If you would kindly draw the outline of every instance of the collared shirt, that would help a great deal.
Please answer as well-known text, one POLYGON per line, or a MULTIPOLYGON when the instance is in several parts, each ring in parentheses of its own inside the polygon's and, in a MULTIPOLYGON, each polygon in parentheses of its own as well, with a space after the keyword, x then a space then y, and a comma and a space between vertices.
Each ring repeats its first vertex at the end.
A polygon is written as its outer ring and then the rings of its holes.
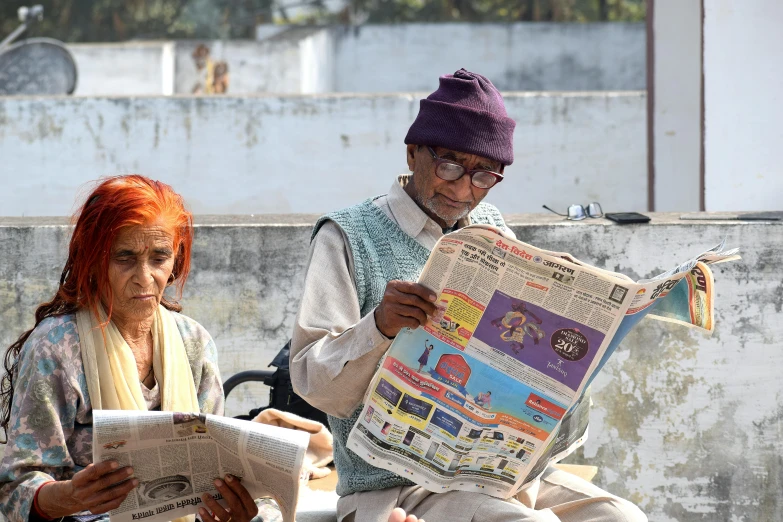
MULTIPOLYGON (((311 243, 301 306, 295 321, 291 347, 291 376, 296 392, 314 406, 333 416, 347 418, 360 405, 378 364, 392 342, 377 329, 373 312, 362 318, 355 282, 353 257, 348 241, 340 227, 332 221, 326 221, 311 243)), ((444 234, 440 226, 425 213, 403 188, 409 176, 400 176, 392 185, 388 194, 375 200, 375 204, 407 234, 427 249, 432 250, 437 242, 444 234)), ((458 220, 458 227, 469 225, 468 217, 458 220)))

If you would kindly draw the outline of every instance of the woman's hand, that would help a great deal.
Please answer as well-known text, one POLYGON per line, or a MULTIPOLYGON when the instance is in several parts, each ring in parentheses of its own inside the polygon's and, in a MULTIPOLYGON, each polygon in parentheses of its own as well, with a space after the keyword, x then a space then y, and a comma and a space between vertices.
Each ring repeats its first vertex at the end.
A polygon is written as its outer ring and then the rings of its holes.
POLYGON ((225 480, 216 479, 214 483, 218 491, 227 503, 228 507, 224 508, 208 493, 202 494, 202 499, 207 509, 203 507, 198 510, 203 522, 248 522, 256 516, 259 510, 250 494, 238 479, 230 475, 226 475, 225 480))
POLYGON ((133 469, 127 466, 120 468, 116 461, 106 461, 95 464, 91 464, 81 471, 75 474, 71 480, 51 482, 41 487, 38 494, 38 504, 47 516, 54 518, 70 515, 87 510, 94 514, 101 514, 117 508, 125 499, 131 490, 139 484, 137 479, 128 480, 133 473, 133 469))
POLYGON ((424 522, 424 519, 419 519, 414 515, 408 515, 406 518, 406 513, 403 509, 399 508, 395 508, 392 512, 387 522, 424 522))

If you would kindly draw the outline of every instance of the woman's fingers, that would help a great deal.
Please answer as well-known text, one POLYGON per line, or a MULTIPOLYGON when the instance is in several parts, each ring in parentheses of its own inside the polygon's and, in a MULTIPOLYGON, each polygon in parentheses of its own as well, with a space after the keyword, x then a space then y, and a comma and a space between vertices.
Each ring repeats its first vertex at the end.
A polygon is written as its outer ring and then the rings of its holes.
MULTIPOLYGON (((226 522, 231 518, 233 522, 234 522, 230 513, 222 506, 208 493, 204 493, 201 498, 207 508, 200 508, 199 512, 202 516, 205 522, 215 522, 216 518, 221 522, 226 522), (209 518, 205 517, 205 513, 209 518)), ((217 484, 218 480, 216 480, 215 483, 224 498, 228 502, 225 495, 217 484)), ((225 484, 222 488, 226 489, 225 484)))
MULTIPOLYGON (((117 507, 140 482, 136 479, 132 479, 109 488, 104 489, 87 498, 85 503, 94 514, 101 513, 105 511, 93 511, 106 504, 113 504, 118 500, 117 507)), ((113 507, 106 510, 114 509, 113 507)))
MULTIPOLYGON (((89 508, 89 511, 94 514, 101 514, 112 510, 118 508, 127 497, 131 490, 138 485, 138 481, 134 479, 133 481, 127 481, 130 482, 135 482, 135 485, 131 486, 121 494, 97 505, 89 508)), ((117 487, 118 491, 125 486, 124 484, 117 487)))
POLYGON ((244 513, 248 515, 248 519, 251 519, 257 515, 258 509, 253 498, 239 479, 231 475, 226 475, 225 479, 225 483, 236 495, 243 507, 244 513))
POLYGON ((131 477, 133 473, 133 468, 126 466, 106 474, 82 488, 84 494, 88 496, 101 494, 100 493, 105 490, 109 490, 131 477))
POLYGON ((71 480, 74 488, 82 488, 90 485, 108 473, 111 473, 119 468, 119 464, 113 460, 108 460, 97 463, 91 463, 82 470, 76 473, 71 480))
POLYGON ((205 522, 216 522, 215 518, 211 516, 207 509, 206 509, 202 507, 200 508, 199 509, 199 515, 202 521, 205 522))
POLYGON ((138 481, 127 481, 133 473, 133 469, 129 467, 120 467, 116 461, 105 461, 91 464, 75 474, 71 480, 59 481, 42 489, 39 495, 39 503, 46 513, 52 515, 69 514, 89 509, 96 513, 102 513, 119 506, 133 488, 137 485, 138 481))

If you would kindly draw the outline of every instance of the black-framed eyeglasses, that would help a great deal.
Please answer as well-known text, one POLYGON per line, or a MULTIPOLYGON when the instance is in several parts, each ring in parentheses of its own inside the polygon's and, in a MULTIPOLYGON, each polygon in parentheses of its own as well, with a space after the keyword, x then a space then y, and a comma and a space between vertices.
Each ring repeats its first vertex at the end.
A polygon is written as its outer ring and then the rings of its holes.
POLYGON ((552 209, 545 205, 542 207, 558 215, 567 217, 570 220, 581 220, 587 217, 594 218, 600 218, 604 216, 602 208, 600 204, 596 202, 593 202, 586 206, 580 205, 570 205, 567 210, 567 214, 562 214, 552 209))
POLYGON ((487 170, 479 169, 469 170, 461 164, 451 160, 440 158, 430 146, 426 146, 431 155, 435 163, 435 172, 438 177, 446 181, 456 181, 466 174, 470 177, 472 185, 481 189, 489 189, 504 179, 503 175, 499 173, 487 170))

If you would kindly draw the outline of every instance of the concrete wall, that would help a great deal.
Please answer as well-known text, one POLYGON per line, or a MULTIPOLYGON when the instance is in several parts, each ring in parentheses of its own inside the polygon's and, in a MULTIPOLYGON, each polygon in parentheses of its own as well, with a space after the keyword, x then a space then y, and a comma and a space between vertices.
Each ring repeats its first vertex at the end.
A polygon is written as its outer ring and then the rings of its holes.
POLYGON ((351 92, 388 92, 418 90, 430 92, 436 88, 438 75, 453 72, 462 67, 484 74, 502 90, 528 90, 532 91, 567 90, 636 90, 645 88, 645 24, 607 23, 595 24, 544 23, 515 23, 511 24, 426 24, 368 25, 351 28, 333 28, 336 45, 336 90, 351 92))
MULTIPOLYGON (((198 72, 191 54, 200 43, 208 46, 212 60, 228 62, 230 78, 229 93, 303 93, 301 74, 300 44, 320 31, 306 28, 298 29, 294 28, 260 42, 236 40, 222 41, 191 41, 129 42, 118 44, 68 44, 76 61, 79 75, 76 95, 93 96, 121 96, 190 94, 200 79, 203 84, 204 71, 198 72)), ((321 56, 328 50, 324 47, 316 56, 324 60, 320 67, 328 67, 332 64, 321 56)), ((324 91, 328 85, 318 84, 324 91)), ((328 74, 322 73, 323 78, 329 78, 328 74)))
POLYGON ((604 24, 517 23, 513 24, 418 24, 316 27, 296 26, 285 27, 261 26, 258 32, 261 41, 223 41, 131 42, 120 44, 69 44, 79 68, 78 95, 128 95, 171 94, 168 78, 174 76, 174 93, 190 93, 198 77, 190 54, 200 42, 210 47, 214 59, 227 61, 231 80, 229 92, 236 94, 271 92, 277 93, 376 92, 432 91, 436 86, 438 76, 465 67, 485 74, 502 90, 636 90, 645 88, 645 29, 643 24, 608 23, 604 24), (168 58, 173 45, 175 59, 168 58))
POLYGON ((653 150, 655 185, 655 209, 659 211, 699 211, 701 193, 700 174, 702 135, 701 94, 701 35, 702 15, 701 2, 676 0, 653 0, 653 30, 652 39, 654 60, 653 87, 649 94, 652 98, 653 150))
MULTIPOLYGON (((198 213, 326 212, 387 191, 395 175, 407 171, 403 139, 418 110, 418 94, 374 96, 347 95, 274 97, 65 98, 0 98, 0 215, 67 215, 72 212, 75 194, 84 183, 104 175, 138 172, 172 184, 198 213)), ((516 162, 506 171, 506 180, 491 191, 487 199, 509 212, 537 212, 543 203, 563 210, 570 204, 600 201, 606 211, 646 210, 645 98, 643 93, 507 94, 508 113, 518 122, 515 138, 516 162)))
POLYGON ((163 94, 166 87, 164 83, 164 66, 171 68, 173 64, 164 59, 165 42, 128 42, 119 44, 102 43, 98 44, 71 44, 67 46, 74 57, 78 71, 76 95, 90 96, 110 94, 158 95, 163 94))
POLYGON ((332 35, 329 31, 324 30, 313 33, 299 42, 301 79, 300 86, 300 92, 305 94, 328 93, 336 91, 335 51, 335 44, 332 35))
MULTIPOLYGON (((571 252, 580 259, 639 278, 654 275, 726 237, 729 244, 743 248, 743 261, 716 267, 716 331, 711 337, 668 323, 644 320, 628 337, 594 384, 590 437, 584 449, 568 460, 597 465, 601 469, 595 483, 640 504, 652 522, 783 521, 783 382, 779 377, 783 356, 779 343, 783 335, 783 268, 775 261, 783 255, 783 223, 715 222, 685 225, 673 215, 655 215, 651 226, 618 226, 602 219, 570 224, 555 217, 509 216, 509 223, 521 239, 548 249, 571 252)), ((183 300, 186 313, 204 324, 218 343, 223 377, 248 368, 264 368, 288 337, 301 292, 304 258, 313 219, 307 216, 280 216, 263 218, 206 217, 197 219, 194 269, 183 300)), ((61 219, 7 219, 0 220, 0 345, 7 346, 31 321, 35 305, 52 295, 64 261, 69 232, 61 219)), ((265 402, 263 388, 247 384, 237 389, 228 401, 229 413, 236 413, 265 402)))
POLYGON ((783 46, 783 34, 780 30, 780 22, 783 18, 783 4, 777 0, 759 0, 752 2, 737 0, 717 0, 704 3, 705 143, 706 210, 734 210, 738 208, 758 210, 779 210, 782 206, 780 196, 783 192, 783 117, 783 61, 779 55, 783 46))

